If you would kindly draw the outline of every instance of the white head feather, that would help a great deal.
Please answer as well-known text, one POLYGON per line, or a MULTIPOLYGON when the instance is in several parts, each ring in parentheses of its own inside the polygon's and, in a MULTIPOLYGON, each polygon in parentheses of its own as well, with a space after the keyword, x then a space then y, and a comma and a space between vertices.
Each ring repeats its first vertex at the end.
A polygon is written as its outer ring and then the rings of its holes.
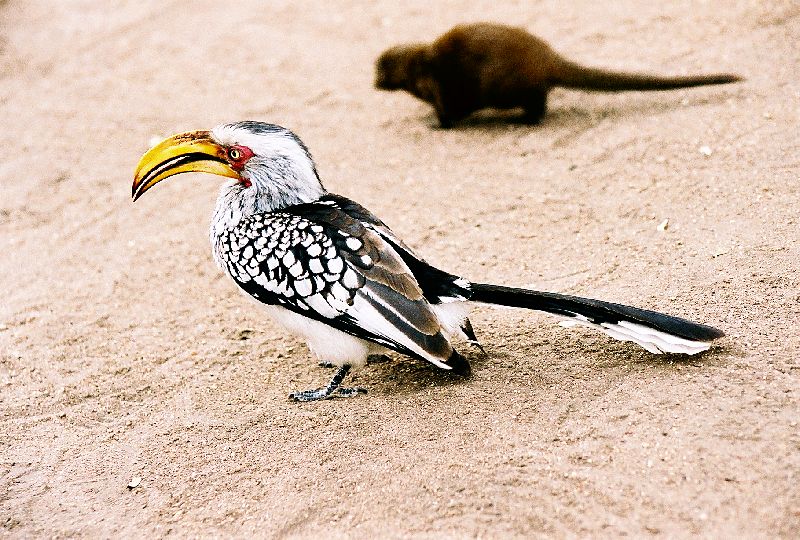
POLYGON ((320 181, 312 158, 308 150, 299 138, 289 130, 273 124, 246 121, 218 126, 210 132, 216 142, 225 146, 238 145, 248 147, 255 155, 245 163, 241 175, 252 183, 250 187, 244 187, 238 182, 224 186, 221 195, 232 195, 242 199, 242 211, 246 215, 251 213, 273 211, 289 205, 317 200, 325 191, 320 181))

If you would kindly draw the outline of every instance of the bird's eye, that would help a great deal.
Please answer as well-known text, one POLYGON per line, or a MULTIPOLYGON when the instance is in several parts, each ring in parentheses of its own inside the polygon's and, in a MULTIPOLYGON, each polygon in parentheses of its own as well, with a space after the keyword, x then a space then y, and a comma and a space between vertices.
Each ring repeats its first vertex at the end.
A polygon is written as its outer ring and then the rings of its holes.
POLYGON ((236 148, 232 148, 228 151, 228 155, 231 160, 236 161, 237 161, 242 158, 242 151, 236 148))

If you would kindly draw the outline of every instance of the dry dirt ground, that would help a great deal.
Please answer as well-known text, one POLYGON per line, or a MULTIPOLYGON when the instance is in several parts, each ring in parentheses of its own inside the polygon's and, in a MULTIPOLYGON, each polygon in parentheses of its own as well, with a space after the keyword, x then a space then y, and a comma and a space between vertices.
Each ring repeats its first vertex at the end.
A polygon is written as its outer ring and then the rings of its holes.
POLYGON ((796 2, 557 2, 211 2, 9 1, 0 4, 0 195, 0 507, 1 535, 14 537, 207 536, 443 537, 616 536, 797 537, 800 530, 799 188, 800 10, 796 2), (206 229, 220 179, 189 174, 162 184, 134 205, 129 201, 133 167, 151 138, 239 119, 261 119, 291 127, 309 144, 328 188, 363 202, 433 263, 473 279, 543 288, 663 310, 722 327, 729 336, 700 358, 660 357, 588 330, 561 329, 554 317, 511 310, 476 309, 472 320, 489 356, 465 348, 475 368, 471 380, 454 381, 427 365, 398 356, 357 373, 353 382, 370 388, 368 395, 309 404, 290 403, 286 393, 325 382, 331 372, 317 366, 304 345, 273 323, 212 265, 206 229), (436 130, 430 108, 406 95, 372 90, 372 61, 383 48, 396 42, 431 39, 458 22, 488 19, 525 26, 574 59, 610 67, 673 73, 737 70, 749 79, 741 84, 671 92, 606 95, 556 91, 544 123, 536 128, 507 122, 508 116, 483 115, 454 131, 436 130))

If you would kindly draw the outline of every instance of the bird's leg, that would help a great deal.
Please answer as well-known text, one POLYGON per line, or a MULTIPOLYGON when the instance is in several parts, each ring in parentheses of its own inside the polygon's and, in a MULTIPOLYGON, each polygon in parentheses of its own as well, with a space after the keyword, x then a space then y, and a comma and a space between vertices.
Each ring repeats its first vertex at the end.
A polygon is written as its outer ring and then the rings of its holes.
POLYGON ((343 388, 339 386, 352 367, 349 364, 340 367, 329 383, 324 387, 313 390, 302 391, 291 393, 289 396, 291 400, 305 402, 326 399, 335 393, 342 397, 352 397, 362 393, 366 393, 366 389, 358 387, 348 388, 343 388))

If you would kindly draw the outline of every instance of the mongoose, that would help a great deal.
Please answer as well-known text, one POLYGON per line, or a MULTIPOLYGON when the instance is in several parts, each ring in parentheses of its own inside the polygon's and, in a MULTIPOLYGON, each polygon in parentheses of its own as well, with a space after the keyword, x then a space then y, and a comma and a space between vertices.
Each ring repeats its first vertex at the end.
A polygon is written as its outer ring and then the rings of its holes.
POLYGON ((475 23, 456 26, 433 42, 401 45, 386 50, 377 60, 375 87, 386 90, 405 90, 434 106, 441 127, 447 128, 476 111, 488 107, 507 109, 521 107, 524 111, 524 121, 535 124, 539 122, 545 113, 547 94, 554 86, 595 91, 659 90, 729 83, 741 80, 740 76, 733 74, 718 74, 668 77, 646 74, 617 72, 582 66, 563 58, 544 41, 524 29, 491 23, 475 23))

